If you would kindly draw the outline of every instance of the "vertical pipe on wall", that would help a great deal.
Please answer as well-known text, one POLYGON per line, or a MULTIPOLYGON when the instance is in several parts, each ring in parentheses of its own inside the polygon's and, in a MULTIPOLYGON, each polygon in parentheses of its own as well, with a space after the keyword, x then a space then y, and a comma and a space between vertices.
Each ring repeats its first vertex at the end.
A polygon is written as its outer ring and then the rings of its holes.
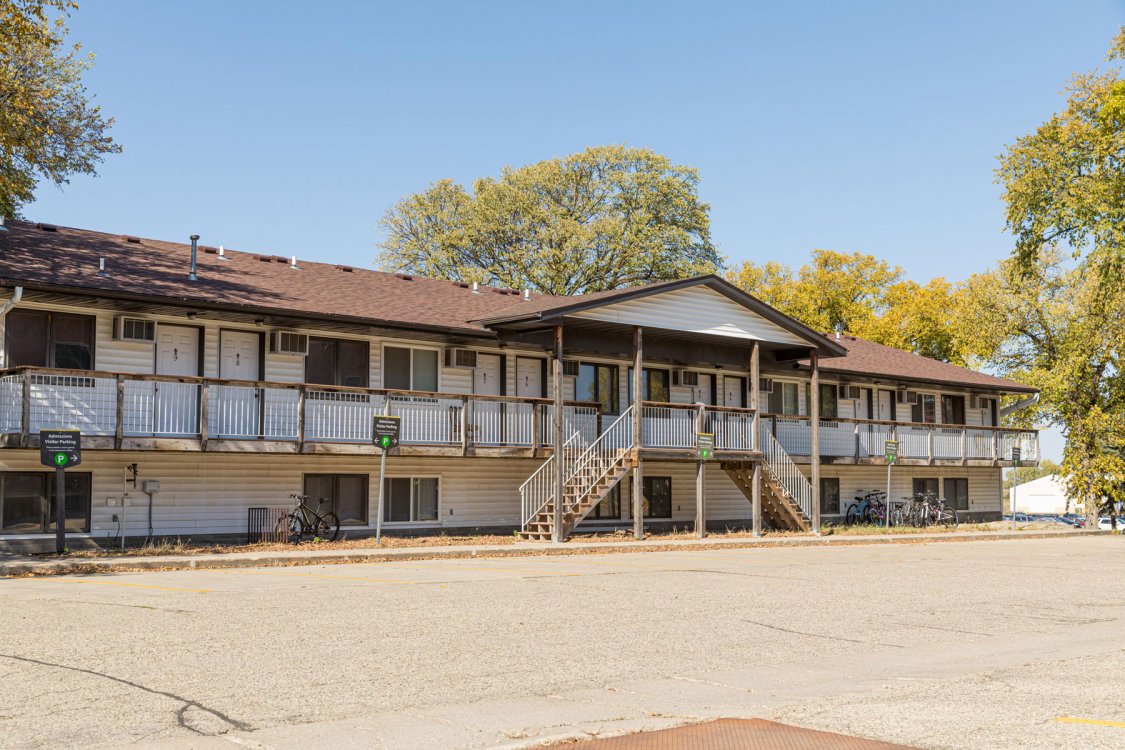
POLYGON ((554 390, 553 441, 555 465, 552 540, 557 543, 562 541, 562 508, 565 486, 565 465, 563 453, 564 435, 564 427, 563 410, 564 406, 563 377, 563 325, 555 325, 554 330, 554 390))
POLYGON ((810 351, 811 383, 810 423, 811 429, 811 452, 812 496, 811 523, 813 532, 819 534, 821 530, 820 507, 821 498, 820 477, 820 449, 819 416, 820 406, 818 353, 815 348, 810 351))
MULTIPOLYGON (((761 430, 760 363, 760 347, 759 342, 755 341, 752 347, 750 361, 750 397, 751 407, 754 411, 751 423, 751 449, 756 452, 761 452, 761 430)), ((762 508, 761 501, 761 458, 759 455, 754 462, 752 485, 752 531, 754 536, 761 536, 761 523, 762 508)))
POLYGON ((633 332, 633 448, 635 459, 635 466, 633 474, 633 505, 634 535, 637 540, 644 539, 643 501, 643 469, 640 451, 642 440, 643 392, 642 366, 643 352, 643 335, 641 326, 635 326, 633 332))

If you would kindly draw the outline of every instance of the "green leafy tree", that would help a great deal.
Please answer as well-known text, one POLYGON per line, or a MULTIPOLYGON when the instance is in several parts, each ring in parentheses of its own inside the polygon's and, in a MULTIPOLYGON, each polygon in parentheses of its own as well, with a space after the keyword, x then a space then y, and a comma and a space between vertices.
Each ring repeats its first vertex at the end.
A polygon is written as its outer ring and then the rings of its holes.
POLYGON ((924 285, 905 279, 902 269, 872 255, 820 249, 813 251, 811 261, 795 271, 787 265, 774 262, 759 264, 745 262, 727 274, 729 280, 756 297, 817 330, 828 332, 838 330, 922 355, 965 365, 969 359, 957 330, 955 311, 960 289, 942 278, 936 278, 924 285))
MULTIPOLYGON (((1125 473, 1125 460, 1115 446, 1125 445, 1125 386, 1120 369, 1125 328, 1125 291, 1122 284, 1125 265, 1125 84, 1119 69, 1076 75, 1067 88, 1066 107, 1028 135, 1020 138, 1001 155, 997 176, 1007 205, 1006 224, 1017 240, 1012 259, 994 273, 976 280, 973 301, 981 316, 976 331, 981 348, 990 349, 1002 369, 1018 373, 1043 390, 1038 413, 1061 428, 1067 439, 1062 469, 1071 496, 1084 501, 1088 516, 1108 507, 1120 491, 1125 473)), ((1108 59, 1125 59, 1125 27, 1113 42, 1108 59)))
POLYGON ((699 200, 697 170, 672 164, 667 158, 646 149, 605 146, 513 169, 506 167, 498 178, 478 178, 471 192, 450 180, 439 181, 422 193, 405 197, 387 211, 381 223, 385 235, 378 261, 382 268, 462 281, 480 281, 562 295, 599 291, 658 280, 678 278, 719 270, 722 261, 710 239, 709 205, 699 200))
POLYGON ((114 121, 104 118, 82 83, 82 75, 92 64, 94 56, 82 54, 80 45, 66 46, 66 16, 78 6, 67 0, 0 0, 0 215, 14 216, 31 200, 40 179, 45 178, 60 186, 76 173, 96 174, 95 167, 106 154, 121 150, 106 133, 114 121))

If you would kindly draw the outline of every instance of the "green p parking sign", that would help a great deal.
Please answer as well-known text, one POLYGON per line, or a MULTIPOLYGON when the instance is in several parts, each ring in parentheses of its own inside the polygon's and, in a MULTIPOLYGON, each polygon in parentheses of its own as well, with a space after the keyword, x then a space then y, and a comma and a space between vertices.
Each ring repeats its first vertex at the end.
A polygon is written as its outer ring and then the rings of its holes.
POLYGON ((80 430, 41 430, 40 436, 41 464, 51 468, 64 469, 81 464, 81 449, 80 430))

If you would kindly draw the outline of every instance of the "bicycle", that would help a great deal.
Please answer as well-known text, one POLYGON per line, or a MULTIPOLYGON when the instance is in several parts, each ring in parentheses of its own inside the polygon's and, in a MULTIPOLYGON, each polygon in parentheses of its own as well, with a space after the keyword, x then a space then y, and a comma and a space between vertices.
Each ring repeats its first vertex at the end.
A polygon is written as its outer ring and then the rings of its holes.
POLYGON ((862 496, 855 496, 856 502, 849 505, 846 515, 846 524, 853 525, 858 523, 871 524, 880 521, 885 517, 885 505, 883 501, 886 492, 876 490, 868 492, 862 496))
POLYGON ((279 535, 298 545, 304 537, 326 541, 334 541, 339 534, 340 522, 338 517, 332 510, 322 514, 321 511, 326 502, 324 498, 317 498, 318 507, 314 512, 307 503, 308 495, 292 494, 289 498, 297 503, 295 510, 278 521, 276 531, 279 535))

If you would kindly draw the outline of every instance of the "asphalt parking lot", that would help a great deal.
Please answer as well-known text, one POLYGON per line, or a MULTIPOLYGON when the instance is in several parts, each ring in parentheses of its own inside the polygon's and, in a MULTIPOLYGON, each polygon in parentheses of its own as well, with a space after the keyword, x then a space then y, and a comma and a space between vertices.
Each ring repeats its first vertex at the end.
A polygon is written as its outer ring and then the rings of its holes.
POLYGON ((1125 665, 1125 598, 1119 578, 1106 573, 1125 556, 1125 539, 1104 537, 834 548, 728 550, 506 559, 474 559, 0 580, 0 747, 288 748, 293 747, 497 747, 664 727, 714 717, 754 717, 926 748, 1119 748, 1125 746, 1125 702, 1119 689, 1125 665))

